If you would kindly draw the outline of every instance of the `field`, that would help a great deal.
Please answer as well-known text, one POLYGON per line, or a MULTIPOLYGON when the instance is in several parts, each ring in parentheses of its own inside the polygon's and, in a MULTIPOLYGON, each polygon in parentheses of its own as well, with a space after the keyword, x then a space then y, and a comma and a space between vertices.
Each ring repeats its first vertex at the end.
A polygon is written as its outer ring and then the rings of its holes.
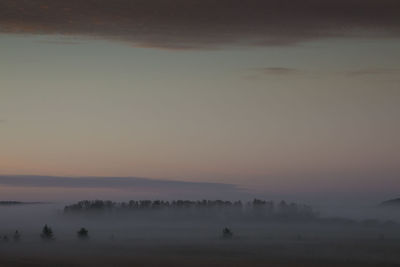
POLYGON ((383 229, 343 229, 345 233, 338 234, 338 227, 301 225, 268 225, 264 226, 256 225, 237 226, 235 230, 243 234, 236 234, 234 238, 225 240, 219 236, 216 225, 212 225, 202 228, 194 226, 192 230, 187 224, 173 227, 139 226, 125 237, 121 233, 114 235, 100 234, 87 240, 80 240, 74 237, 62 237, 49 241, 41 241, 39 237, 29 236, 30 241, 8 242, 2 242, 0 253, 0 266, 180 266, 400 266, 400 240, 399 235, 387 237, 380 233, 383 229), (302 231, 303 235, 295 234, 302 231))
POLYGON ((110 215, 82 214, 74 216, 62 214, 59 206, 44 205, 1 208, 2 220, 0 227, 0 267, 90 266, 265 266, 400 266, 400 229, 399 225, 349 224, 341 222, 328 223, 314 222, 304 222, 238 221, 223 217, 203 220, 172 218, 162 220, 158 217, 152 217, 152 213, 110 215), (52 227, 55 239, 45 241, 39 236, 45 223, 52 227), (82 240, 77 237, 77 230, 85 226, 89 231, 89 238, 82 240), (234 233, 232 238, 222 238, 223 227, 229 227, 234 233), (16 241, 11 237, 16 229, 22 234, 20 240, 16 241), (3 236, 7 234, 8 240, 4 240, 3 236))

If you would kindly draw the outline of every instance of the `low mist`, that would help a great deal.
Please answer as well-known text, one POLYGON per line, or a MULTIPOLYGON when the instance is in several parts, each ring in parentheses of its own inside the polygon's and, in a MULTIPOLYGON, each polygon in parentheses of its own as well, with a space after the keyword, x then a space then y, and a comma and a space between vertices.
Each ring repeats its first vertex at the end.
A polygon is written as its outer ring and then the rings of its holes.
POLYGON ((36 261, 54 264, 59 261, 75 264, 96 264, 96 266, 109 266, 110 262, 118 262, 119 266, 129 266, 134 263, 162 265, 165 261, 172 263, 170 258, 193 262, 196 267, 207 263, 209 259, 214 259, 215 263, 227 260, 229 254, 239 258, 245 262, 261 266, 264 261, 286 262, 295 260, 336 263, 345 262, 387 264, 400 263, 400 257, 397 252, 400 247, 400 227, 398 222, 379 218, 378 214, 394 214, 394 210, 383 209, 370 218, 357 219, 346 217, 329 216, 306 205, 287 202, 275 202, 256 199, 251 201, 232 202, 224 201, 148 201, 115 202, 109 201, 90 201, 59 203, 24 203, 1 205, 0 243, 2 254, 6 253, 8 258, 17 259, 22 255, 36 261), (43 238, 43 228, 46 224, 52 231, 50 238, 43 238), (82 227, 88 231, 84 237, 77 234, 82 227), (19 238, 14 238, 17 230, 19 238), (226 235, 227 229, 231 235, 226 235))

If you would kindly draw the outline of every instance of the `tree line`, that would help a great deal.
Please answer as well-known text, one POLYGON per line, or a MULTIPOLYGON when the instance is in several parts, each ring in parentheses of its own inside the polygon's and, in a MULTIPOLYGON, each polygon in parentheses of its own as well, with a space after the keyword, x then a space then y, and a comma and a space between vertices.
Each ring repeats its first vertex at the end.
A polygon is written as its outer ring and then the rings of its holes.
POLYGON ((115 202, 108 200, 84 200, 64 207, 64 213, 76 213, 90 211, 114 212, 117 211, 168 211, 170 215, 175 211, 189 215, 195 215, 215 213, 224 214, 229 214, 237 216, 264 217, 293 218, 298 218, 309 219, 318 217, 318 213, 313 210, 310 206, 293 203, 288 203, 285 201, 276 202, 255 199, 247 202, 237 201, 211 200, 200 200, 196 201, 188 200, 175 200, 171 201, 157 200, 131 200, 127 202, 115 202))

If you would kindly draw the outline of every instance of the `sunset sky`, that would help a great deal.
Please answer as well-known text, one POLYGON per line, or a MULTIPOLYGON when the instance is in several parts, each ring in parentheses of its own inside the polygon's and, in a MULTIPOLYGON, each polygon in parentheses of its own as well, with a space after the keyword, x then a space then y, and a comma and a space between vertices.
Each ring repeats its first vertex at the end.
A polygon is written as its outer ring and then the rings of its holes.
MULTIPOLYGON (((38 0, 34 1, 0 0, 0 175, 45 175, 71 177, 137 177, 188 182, 230 184, 258 194, 318 194, 343 192, 365 194, 381 193, 395 198, 400 191, 400 2, 392 0, 261 1, 218 0, 130 0, 38 0)), ((0 194, 16 199, 28 192, 24 185, 5 182, 0 178, 0 194)), ((43 188, 39 184, 35 189, 36 199, 43 188)))

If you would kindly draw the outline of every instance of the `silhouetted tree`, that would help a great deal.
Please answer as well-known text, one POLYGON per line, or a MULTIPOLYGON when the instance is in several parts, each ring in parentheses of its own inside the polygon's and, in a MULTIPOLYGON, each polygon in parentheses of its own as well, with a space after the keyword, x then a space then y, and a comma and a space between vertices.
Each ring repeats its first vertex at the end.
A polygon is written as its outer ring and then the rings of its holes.
POLYGON ((19 241, 21 237, 19 232, 17 229, 14 233, 13 237, 14 241, 19 241))
POLYGON ((224 228, 222 232, 222 237, 228 239, 233 237, 233 232, 228 228, 224 228))
POLYGON ((53 232, 51 228, 50 228, 47 224, 43 227, 42 232, 40 236, 44 239, 48 240, 53 239, 53 232))
POLYGON ((78 237, 81 239, 87 239, 89 237, 88 232, 88 230, 86 228, 82 227, 77 233, 78 237))

